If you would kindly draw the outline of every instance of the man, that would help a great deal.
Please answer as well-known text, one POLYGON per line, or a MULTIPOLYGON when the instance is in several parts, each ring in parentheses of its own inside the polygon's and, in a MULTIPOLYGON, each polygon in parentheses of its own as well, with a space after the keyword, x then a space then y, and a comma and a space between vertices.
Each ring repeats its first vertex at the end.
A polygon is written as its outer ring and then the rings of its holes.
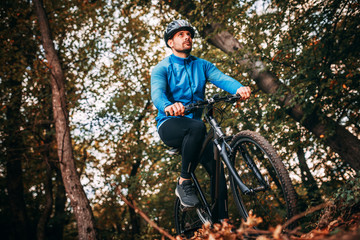
MULTIPOLYGON (((195 190, 192 184, 190 172, 193 171, 199 161, 199 152, 205 138, 206 130, 205 124, 201 120, 202 110, 186 115, 184 106, 199 100, 203 100, 205 96, 205 83, 210 82, 231 94, 240 94, 243 100, 250 97, 251 91, 249 87, 245 87, 234 79, 224 74, 211 63, 205 60, 190 55, 192 48, 192 40, 195 34, 194 28, 185 20, 175 20, 168 25, 164 35, 164 40, 167 47, 171 48, 173 54, 167 57, 155 66, 151 75, 151 94, 153 102, 158 110, 158 115, 156 119, 159 136, 165 144, 171 147, 180 148, 182 157, 182 162, 181 173, 175 191, 181 202, 186 207, 195 207, 199 202, 195 190)), ((220 179, 219 219, 223 219, 228 218, 227 207, 227 189, 223 169, 220 179)), ((206 152, 200 161, 211 176, 212 182, 214 182, 215 169, 213 162, 213 146, 208 146, 206 152)), ((212 196, 214 193, 214 184, 212 184, 212 196)))

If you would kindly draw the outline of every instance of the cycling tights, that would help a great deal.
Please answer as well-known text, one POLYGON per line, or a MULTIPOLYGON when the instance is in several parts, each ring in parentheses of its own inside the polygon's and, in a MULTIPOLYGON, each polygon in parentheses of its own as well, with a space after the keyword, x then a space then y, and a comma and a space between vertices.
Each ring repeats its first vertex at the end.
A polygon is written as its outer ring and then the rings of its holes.
MULTIPOLYGON (((182 163, 181 172, 180 176, 186 179, 190 179, 191 177, 190 172, 194 170, 199 162, 199 155, 206 133, 206 126, 202 121, 185 117, 173 118, 167 120, 162 124, 160 126, 158 130, 159 135, 163 142, 168 146, 181 149, 182 163)), ((215 193, 215 172, 216 168, 214 159, 213 148, 213 143, 210 142, 203 154, 200 160, 200 162, 204 167, 210 176, 211 182, 211 196, 214 197, 215 193)), ((227 190, 223 165, 221 165, 221 172, 219 184, 219 205, 218 218, 221 219, 228 218, 227 203, 227 190)))

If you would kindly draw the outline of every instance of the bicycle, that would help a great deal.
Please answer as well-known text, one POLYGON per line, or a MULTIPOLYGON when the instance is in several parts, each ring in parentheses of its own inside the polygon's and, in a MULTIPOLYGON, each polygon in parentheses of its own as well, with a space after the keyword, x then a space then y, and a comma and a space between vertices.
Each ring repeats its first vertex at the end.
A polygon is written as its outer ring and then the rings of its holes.
MULTIPOLYGON (((270 225, 275 226, 280 223, 284 223, 286 219, 291 218, 296 212, 296 195, 288 173, 280 158, 271 144, 263 137, 258 133, 248 130, 241 131, 234 135, 227 136, 222 130, 219 123, 214 116, 215 103, 223 102, 228 103, 235 103, 240 99, 240 95, 229 95, 222 97, 216 95, 211 98, 185 106, 185 112, 188 113, 200 108, 205 108, 204 118, 210 127, 209 131, 200 152, 201 157, 207 144, 212 140, 214 144, 214 153, 216 164, 216 174, 219 175, 220 163, 222 160, 228 170, 228 176, 235 204, 241 217, 245 220, 249 217, 249 211, 252 210, 254 214, 263 218, 263 223, 257 227, 267 229, 270 225)), ((212 202, 209 204, 193 170, 191 176, 199 198, 200 204, 194 208, 185 208, 181 205, 180 200, 176 197, 175 204, 175 224, 177 234, 189 238, 206 222, 214 223, 218 221, 215 213, 219 182, 219 178, 216 176, 215 191, 215 196, 212 202)))

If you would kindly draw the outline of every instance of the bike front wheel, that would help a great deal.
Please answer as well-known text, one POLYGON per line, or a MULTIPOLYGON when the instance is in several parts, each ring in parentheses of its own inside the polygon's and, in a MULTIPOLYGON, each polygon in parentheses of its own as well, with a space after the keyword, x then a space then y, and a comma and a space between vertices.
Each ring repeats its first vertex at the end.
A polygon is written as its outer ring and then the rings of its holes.
POLYGON ((232 149, 231 160, 233 166, 243 182, 249 189, 254 191, 249 194, 243 194, 240 190, 233 176, 230 175, 230 179, 232 191, 237 208, 244 219, 248 218, 250 209, 256 216, 262 217, 263 222, 257 227, 261 229, 267 229, 271 226, 275 227, 277 224, 282 224, 296 213, 296 194, 287 170, 273 147, 267 140, 257 133, 246 130, 235 135, 230 145, 232 149))

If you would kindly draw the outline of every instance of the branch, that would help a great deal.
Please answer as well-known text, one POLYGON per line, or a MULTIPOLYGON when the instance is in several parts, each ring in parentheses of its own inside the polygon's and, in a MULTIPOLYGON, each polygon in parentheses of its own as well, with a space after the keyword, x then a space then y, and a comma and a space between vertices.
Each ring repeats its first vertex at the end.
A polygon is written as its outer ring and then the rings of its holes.
POLYGON ((309 214, 324 208, 330 205, 329 201, 316 206, 312 207, 304 212, 301 213, 294 216, 293 217, 283 224, 282 229, 284 229, 294 222, 303 217, 309 214))
POLYGON ((158 231, 164 236, 172 240, 176 240, 177 239, 172 236, 165 230, 160 227, 153 221, 143 212, 137 207, 130 203, 126 197, 121 194, 121 188, 119 185, 116 189, 117 194, 120 196, 121 200, 122 200, 129 206, 135 210, 135 212, 139 214, 150 226, 154 228, 158 231))

